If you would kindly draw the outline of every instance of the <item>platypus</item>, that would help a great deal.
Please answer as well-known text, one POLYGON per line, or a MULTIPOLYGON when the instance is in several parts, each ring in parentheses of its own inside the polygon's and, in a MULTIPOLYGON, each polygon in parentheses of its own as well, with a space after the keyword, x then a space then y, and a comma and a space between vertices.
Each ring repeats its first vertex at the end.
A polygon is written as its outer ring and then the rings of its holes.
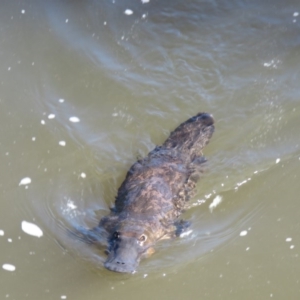
POLYGON ((148 256, 154 252, 154 247, 157 242, 163 239, 179 236, 188 226, 188 222, 178 219, 187 206, 187 202, 193 195, 195 191, 195 185, 203 170, 202 164, 206 161, 202 153, 202 149, 209 141, 214 131, 214 119, 209 113, 198 113, 197 115, 189 119, 176 128, 162 145, 156 147, 144 158, 137 161, 132 165, 118 191, 114 206, 111 210, 110 214, 102 218, 97 228, 106 231, 108 245, 107 250, 108 256, 104 265, 108 270, 125 273, 134 273, 141 259, 148 256))

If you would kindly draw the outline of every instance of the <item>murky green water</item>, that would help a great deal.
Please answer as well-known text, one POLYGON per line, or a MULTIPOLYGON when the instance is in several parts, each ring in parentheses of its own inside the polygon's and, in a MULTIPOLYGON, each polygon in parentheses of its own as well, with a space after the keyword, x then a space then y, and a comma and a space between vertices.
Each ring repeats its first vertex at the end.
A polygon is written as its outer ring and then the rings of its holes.
POLYGON ((232 299, 298 299, 300 294, 299 234, 300 224, 299 191, 300 161, 300 25, 300 5, 296 0, 286 1, 210 1, 111 1, 1 1, 0 8, 0 163, 0 299, 232 299), (78 226, 92 227, 106 214, 128 169, 137 158, 145 155, 168 136, 169 132, 186 119, 200 111, 212 112, 216 121, 216 131, 204 154, 209 160, 208 171, 198 185, 198 192, 184 218, 192 221, 192 233, 184 238, 160 243, 156 253, 149 259, 142 262, 137 273, 129 276, 106 271, 102 265, 105 259, 104 249, 98 249, 68 235, 65 230, 78 226), (23 221, 35 224, 44 232, 40 238, 27 234, 21 226, 23 221), (209 208, 217 196, 223 201, 213 209, 209 208), (31 183, 19 184, 23 178, 30 178, 31 183))

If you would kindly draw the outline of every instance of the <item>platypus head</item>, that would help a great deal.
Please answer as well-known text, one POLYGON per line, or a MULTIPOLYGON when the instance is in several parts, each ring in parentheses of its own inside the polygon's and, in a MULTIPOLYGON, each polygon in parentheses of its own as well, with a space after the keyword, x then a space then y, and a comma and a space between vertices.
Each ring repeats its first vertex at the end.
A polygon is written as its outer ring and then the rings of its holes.
POLYGON ((143 258, 149 256, 154 252, 153 246, 155 242, 150 232, 141 227, 137 226, 118 226, 108 239, 109 245, 107 250, 108 254, 108 257, 104 265, 108 269, 112 271, 126 273, 133 273, 136 269, 142 257, 143 258))

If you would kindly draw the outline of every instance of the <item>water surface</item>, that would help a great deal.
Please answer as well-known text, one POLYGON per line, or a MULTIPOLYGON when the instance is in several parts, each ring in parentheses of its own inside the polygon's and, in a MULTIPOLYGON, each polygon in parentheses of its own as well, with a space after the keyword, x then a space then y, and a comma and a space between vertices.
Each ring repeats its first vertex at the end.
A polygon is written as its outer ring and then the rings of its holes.
POLYGON ((300 212, 299 208, 300 144, 299 132, 300 106, 299 82, 300 78, 300 4, 296 1, 211 1, 116 1, 28 1, 2 1, 0 12, 0 109, 0 159, 2 170, 0 177, 0 266, 0 298, 17 299, 150 299, 163 297, 167 299, 268 299, 299 299, 299 246, 300 212), (90 246, 68 235, 66 230, 78 226, 91 228, 106 214, 128 169, 135 161, 163 142, 173 129, 188 118, 200 111, 212 112, 216 121, 216 131, 205 153, 209 161, 207 171, 197 186, 197 193, 184 217, 192 222, 190 235, 176 240, 159 243, 155 255, 141 263, 137 273, 130 275, 113 274, 102 267, 105 259, 104 249, 90 246), (30 235, 21 227, 24 221, 37 225, 44 234, 39 237, 30 235), (216 197, 222 200, 215 208, 210 207, 216 197))

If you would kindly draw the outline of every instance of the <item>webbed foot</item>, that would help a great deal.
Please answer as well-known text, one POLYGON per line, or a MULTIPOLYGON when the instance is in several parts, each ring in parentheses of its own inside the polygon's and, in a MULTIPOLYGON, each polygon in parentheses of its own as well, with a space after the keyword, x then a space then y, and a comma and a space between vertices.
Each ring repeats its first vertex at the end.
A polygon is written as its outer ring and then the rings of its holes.
POLYGON ((191 222, 184 220, 181 219, 181 220, 176 221, 174 224, 176 228, 175 233, 175 234, 178 238, 180 236, 185 232, 186 232, 191 224, 191 222))

